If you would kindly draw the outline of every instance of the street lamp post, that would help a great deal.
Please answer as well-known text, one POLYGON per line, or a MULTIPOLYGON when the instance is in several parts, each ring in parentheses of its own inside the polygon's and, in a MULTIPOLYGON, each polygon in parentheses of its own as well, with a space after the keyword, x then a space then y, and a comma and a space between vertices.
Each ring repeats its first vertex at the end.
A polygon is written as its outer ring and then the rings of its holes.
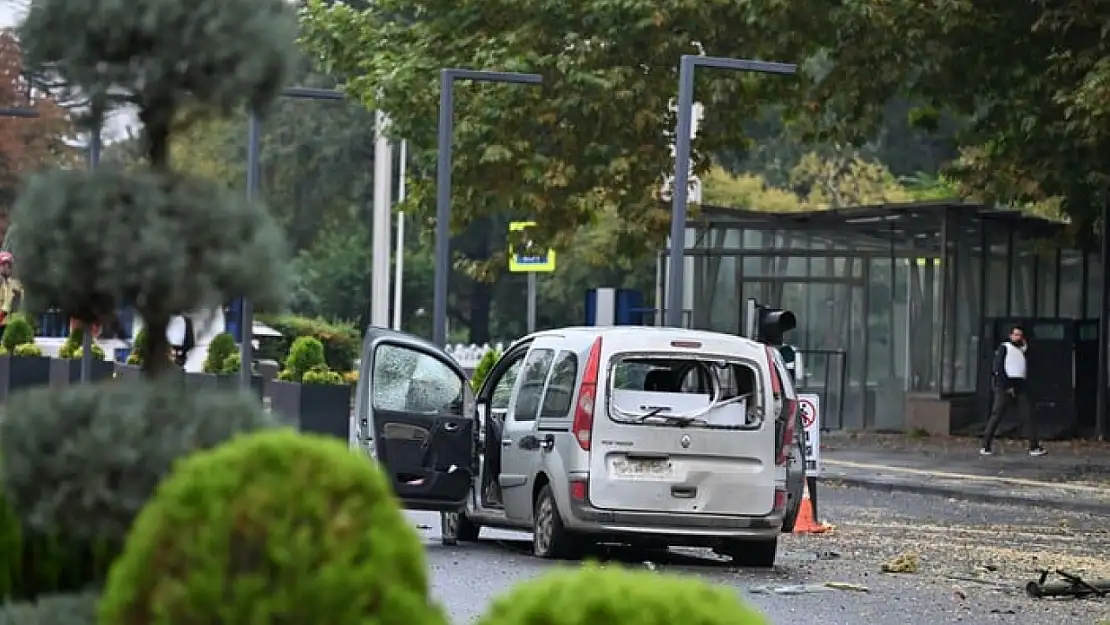
POLYGON ((683 327, 684 261, 684 252, 690 163, 689 163, 694 96, 694 80, 695 70, 700 67, 738 71, 790 75, 796 73, 796 65, 763 61, 693 55, 681 56, 677 110, 677 135, 675 139, 675 171, 673 183, 670 246, 666 295, 665 316, 666 326, 683 327))
POLYGON ((440 76, 440 94, 438 128, 437 188, 434 280, 433 341, 443 347, 447 342, 447 285, 450 266, 451 166, 454 102, 453 92, 455 80, 517 84, 541 84, 542 76, 538 74, 460 69, 442 69, 440 76))
MULTIPOLYGON (((91 326, 83 328, 82 343, 82 355, 80 363, 80 383, 90 383, 93 357, 92 348, 93 339, 91 326)), ((89 169, 94 170, 99 167, 102 148, 102 121, 98 113, 94 118, 92 128, 90 132, 90 139, 88 157, 89 169)))

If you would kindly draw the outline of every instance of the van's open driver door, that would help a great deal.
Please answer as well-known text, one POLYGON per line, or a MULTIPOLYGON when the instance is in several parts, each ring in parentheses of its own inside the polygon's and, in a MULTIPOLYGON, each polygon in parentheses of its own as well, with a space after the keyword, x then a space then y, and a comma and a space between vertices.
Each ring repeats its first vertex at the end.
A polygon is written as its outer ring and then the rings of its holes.
POLYGON ((407 509, 456 511, 465 505, 477 469, 477 427, 474 399, 464 371, 447 353, 420 338, 381 328, 369 328, 364 343, 356 409, 359 422, 360 443, 370 449, 388 475, 397 494, 407 509))

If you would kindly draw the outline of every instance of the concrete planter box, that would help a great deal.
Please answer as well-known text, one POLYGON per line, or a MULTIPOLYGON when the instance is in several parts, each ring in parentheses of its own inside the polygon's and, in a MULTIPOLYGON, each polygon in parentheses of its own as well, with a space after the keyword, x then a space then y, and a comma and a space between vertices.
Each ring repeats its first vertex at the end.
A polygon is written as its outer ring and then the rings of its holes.
POLYGON ((348 442, 350 436, 350 420, 352 387, 348 385, 304 385, 296 383, 274 380, 269 383, 269 395, 271 402, 271 409, 286 422, 297 427, 300 431, 334 436, 348 442))
MULTIPOLYGON (((232 390, 241 389, 241 378, 236 374, 229 375, 201 373, 185 373, 185 384, 187 388, 198 390, 210 390, 215 389, 232 390)), ((251 390, 261 401, 263 397, 263 377, 258 375, 253 375, 251 381, 251 390)))
POLYGON ((136 365, 131 365, 118 362, 114 364, 114 368, 117 379, 127 382, 140 380, 142 376, 141 366, 136 365))
POLYGON ((0 356, 0 400, 6 400, 11 393, 24 389, 49 385, 52 380, 52 359, 44 356, 40 357, 12 356, 0 356))
MULTIPOLYGON (((105 360, 95 359, 91 362, 90 375, 91 381, 96 382, 112 378, 115 371, 115 363, 105 360)), ((63 367, 65 370, 64 374, 68 383, 75 384, 80 383, 81 359, 58 359, 59 366, 63 367)))

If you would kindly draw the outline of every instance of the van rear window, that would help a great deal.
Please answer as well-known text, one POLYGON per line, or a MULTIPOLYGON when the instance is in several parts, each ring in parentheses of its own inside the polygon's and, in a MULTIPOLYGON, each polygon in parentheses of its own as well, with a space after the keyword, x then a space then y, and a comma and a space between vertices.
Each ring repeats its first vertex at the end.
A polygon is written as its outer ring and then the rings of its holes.
POLYGON ((757 371, 752 365, 741 361, 630 355, 617 358, 612 366, 610 378, 609 415, 613 421, 651 425, 668 425, 678 427, 707 427, 755 429, 762 425, 763 416, 757 371))

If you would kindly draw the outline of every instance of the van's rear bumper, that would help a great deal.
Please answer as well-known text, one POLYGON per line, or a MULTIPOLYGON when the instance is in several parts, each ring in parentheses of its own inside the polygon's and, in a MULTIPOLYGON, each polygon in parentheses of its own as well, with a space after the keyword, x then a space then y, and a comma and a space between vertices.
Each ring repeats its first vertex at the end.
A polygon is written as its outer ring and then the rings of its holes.
POLYGON ((784 511, 777 511, 765 516, 744 516, 639 512, 605 510, 571 500, 571 518, 565 521, 574 531, 593 534, 670 536, 678 539, 685 537, 691 540, 675 540, 692 544, 711 543, 715 540, 730 538, 775 538, 781 533, 784 511))

